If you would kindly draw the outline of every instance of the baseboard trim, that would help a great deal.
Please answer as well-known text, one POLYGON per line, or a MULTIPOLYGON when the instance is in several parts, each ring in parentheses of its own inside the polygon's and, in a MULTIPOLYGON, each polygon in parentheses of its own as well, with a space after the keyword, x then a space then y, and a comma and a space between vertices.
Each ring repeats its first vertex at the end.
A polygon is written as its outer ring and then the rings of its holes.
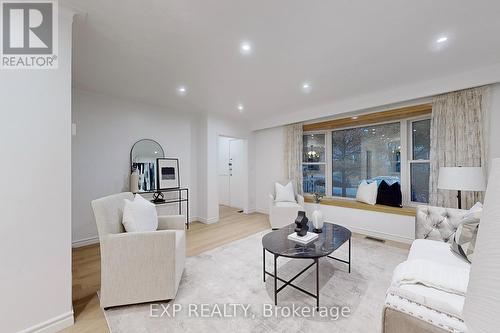
POLYGON ((99 237, 97 236, 93 236, 95 237, 84 238, 86 239, 77 240, 72 242, 72 246, 73 248, 77 248, 89 245, 91 245, 99 243, 99 237))
POLYGON ((351 232, 381 239, 393 241, 407 244, 411 244, 414 240, 415 239, 400 236, 392 234, 365 229, 346 225, 345 227, 347 227, 351 232))
POLYGON ((37 324, 17 333, 30 333, 34 332, 39 333, 53 333, 58 332, 64 329, 73 325, 74 324, 73 309, 71 311, 50 319, 44 322, 37 324))
POLYGON ((197 220, 198 221, 205 224, 210 224, 218 222, 219 219, 216 217, 206 218, 198 217, 197 220))
POLYGON ((268 215, 269 213, 270 212, 266 209, 261 209, 257 208, 256 211, 257 212, 259 213, 268 215))

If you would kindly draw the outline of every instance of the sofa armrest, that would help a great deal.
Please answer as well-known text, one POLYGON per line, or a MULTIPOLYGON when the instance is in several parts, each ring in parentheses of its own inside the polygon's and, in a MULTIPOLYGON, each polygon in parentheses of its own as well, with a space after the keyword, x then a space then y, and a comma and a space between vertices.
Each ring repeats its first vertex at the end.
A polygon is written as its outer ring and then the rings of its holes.
POLYGON ((185 226, 186 218, 184 215, 166 215, 164 216, 158 216, 158 230, 185 230, 185 226))
POLYGON ((101 255, 105 261, 111 260, 107 264, 113 265, 117 260, 128 265, 140 264, 145 262, 166 257, 165 254, 174 250, 175 244, 176 230, 156 230, 158 231, 136 232, 127 232, 116 234, 112 234, 106 235, 101 241, 102 251, 101 255), (144 258, 149 258, 145 261, 144 258))

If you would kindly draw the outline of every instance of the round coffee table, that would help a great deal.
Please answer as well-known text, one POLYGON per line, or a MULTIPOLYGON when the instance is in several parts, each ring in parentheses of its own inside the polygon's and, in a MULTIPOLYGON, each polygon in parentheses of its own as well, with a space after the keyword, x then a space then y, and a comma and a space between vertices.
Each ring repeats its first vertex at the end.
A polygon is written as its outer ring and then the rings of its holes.
MULTIPOLYGON (((263 280, 266 281, 266 274, 274 278, 274 295, 275 305, 277 305, 277 294, 287 286, 290 286, 316 299, 316 305, 319 309, 319 258, 326 257, 348 264, 348 268, 349 274, 351 269, 351 231, 344 227, 339 225, 328 223, 324 223, 322 230, 317 239, 305 245, 288 239, 288 235, 294 233, 295 223, 271 232, 265 235, 262 240, 263 250, 263 280), (278 277, 277 266, 277 260, 279 256, 297 259, 312 259, 313 262, 288 281, 278 277), (316 295, 292 283, 297 278, 316 264, 316 295), (349 251, 348 260, 339 259, 330 255, 346 242, 349 242, 349 251), (274 255, 274 274, 265 270, 265 260, 266 250, 274 255), (279 289, 277 285, 278 280, 284 283, 279 289)), ((309 222, 309 231, 313 230, 313 225, 309 222)))

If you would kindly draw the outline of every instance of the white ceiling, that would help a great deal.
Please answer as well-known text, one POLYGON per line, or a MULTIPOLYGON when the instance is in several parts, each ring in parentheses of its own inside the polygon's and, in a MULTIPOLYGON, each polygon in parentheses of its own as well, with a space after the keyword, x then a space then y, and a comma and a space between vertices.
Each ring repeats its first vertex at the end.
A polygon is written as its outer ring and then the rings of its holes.
MULTIPOLYGON (((182 112, 204 112, 242 120, 253 128, 265 127, 268 123, 277 124, 282 119, 307 120, 308 110, 323 109, 314 116, 328 115, 328 105, 344 105, 348 112, 348 102, 377 92, 390 91, 419 83, 423 89, 426 82, 463 73, 475 73, 485 68, 494 68, 487 80, 500 80, 500 23, 500 2, 480 0, 397 0, 360 1, 346 0, 169 0, 62 0, 88 14, 77 17, 74 27, 74 87, 86 90, 163 106, 182 112), (245 57, 238 51, 241 41, 249 41, 253 47, 253 54, 245 57), (449 38, 442 49, 436 49, 435 40, 444 34, 449 38), (309 81, 313 90, 305 95, 301 89, 303 81, 309 81), (180 84, 188 88, 187 96, 179 96, 175 91, 180 84), (237 104, 242 103, 246 109, 243 113, 238 113, 237 104)), ((483 84, 480 76, 476 83, 483 84)))

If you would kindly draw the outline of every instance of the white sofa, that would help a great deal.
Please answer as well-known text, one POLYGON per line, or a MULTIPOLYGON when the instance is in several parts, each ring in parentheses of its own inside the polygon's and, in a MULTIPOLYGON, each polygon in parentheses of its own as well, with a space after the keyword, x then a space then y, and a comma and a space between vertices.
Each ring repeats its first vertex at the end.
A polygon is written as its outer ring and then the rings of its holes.
MULTIPOLYGON (((299 211, 304 210, 304 198, 302 195, 296 194, 297 192, 294 188, 296 202, 275 202, 275 192, 269 194, 269 218, 272 229, 278 229, 294 222, 297 217, 299 211)), ((281 181, 280 184, 285 185, 290 181, 281 181)), ((273 185, 274 188, 274 182, 273 185)))
MULTIPOLYGON (((382 332, 387 333, 421 333, 465 332, 466 328, 462 312, 465 300, 465 296, 418 284, 405 284, 398 287, 391 287, 388 291, 383 312, 383 319, 382 332)), ((439 264, 466 270, 470 269, 470 263, 451 251, 449 242, 466 210, 462 210, 425 206, 421 206, 417 208, 416 229, 416 239, 413 243, 408 256, 408 260, 426 260, 439 264)))
POLYGON ((133 200, 134 196, 131 192, 126 192, 109 196, 92 201, 92 205, 99 235, 101 255, 101 273, 100 304, 102 308, 130 304, 174 299, 180 282, 184 267, 186 252, 185 217, 181 215, 158 217, 158 231, 125 233, 122 222, 124 199, 133 200))

